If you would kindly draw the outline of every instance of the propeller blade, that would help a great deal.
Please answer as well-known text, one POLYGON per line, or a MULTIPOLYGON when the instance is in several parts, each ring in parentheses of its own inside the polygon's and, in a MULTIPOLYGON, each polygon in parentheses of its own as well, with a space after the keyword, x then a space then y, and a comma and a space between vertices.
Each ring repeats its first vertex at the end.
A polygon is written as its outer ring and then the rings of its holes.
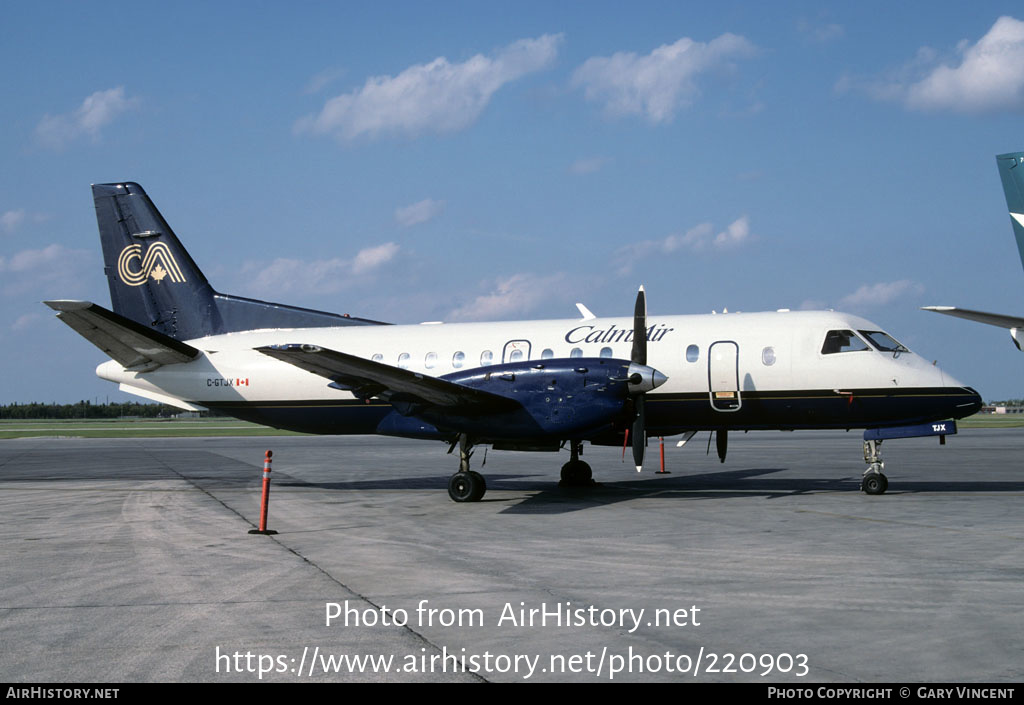
POLYGON ((647 330, 646 322, 647 312, 645 290, 641 284, 638 292, 635 305, 634 318, 634 324, 633 345, 631 353, 631 361, 645 366, 647 362, 647 330))
POLYGON ((716 431, 716 448, 720 462, 725 463, 728 444, 728 430, 724 429, 720 429, 716 431))
POLYGON ((642 394, 635 398, 636 415, 631 432, 632 440, 633 457, 636 468, 639 473, 642 469, 646 442, 645 415, 645 408, 644 395, 642 394))

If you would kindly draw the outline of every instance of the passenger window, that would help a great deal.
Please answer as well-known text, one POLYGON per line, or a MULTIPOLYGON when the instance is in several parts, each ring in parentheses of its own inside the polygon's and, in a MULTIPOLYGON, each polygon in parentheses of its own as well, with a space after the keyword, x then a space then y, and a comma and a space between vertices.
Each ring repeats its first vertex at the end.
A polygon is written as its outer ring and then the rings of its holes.
POLYGON ((578 358, 582 357, 582 350, 578 347, 574 347, 570 353, 570 358, 578 358))
POLYGON ((827 333, 821 352, 824 354, 829 354, 870 350, 866 343, 849 330, 834 330, 827 333))
POLYGON ((686 353, 685 353, 687 362, 694 363, 698 361, 699 357, 699 347, 694 344, 690 344, 686 349, 686 353))
POLYGON ((462 351, 458 351, 453 355, 452 362, 452 367, 458 369, 462 367, 464 363, 465 355, 462 351))
POLYGON ((425 358, 425 369, 431 369, 435 367, 437 359, 437 354, 434 352, 428 352, 425 358))
POLYGON ((515 349, 511 351, 509 357, 509 361, 514 362, 522 360, 524 355, 522 350, 515 349))
POLYGON ((541 355, 541 359, 552 359, 554 356, 553 350, 548 348, 543 350, 541 355))
POLYGON ((377 353, 372 355, 372 361, 377 362, 382 362, 383 358, 383 354, 377 353))
POLYGON ((493 354, 491 350, 486 350, 482 352, 480 358, 480 362, 481 366, 491 365, 493 361, 493 354))
POLYGON ((773 347, 769 346, 764 348, 762 352, 762 361, 765 366, 769 366, 773 365, 776 361, 776 357, 775 352, 773 347))
POLYGON ((604 358, 612 358, 612 348, 608 347, 603 347, 600 352, 599 357, 604 358))
POLYGON ((399 355, 398 360, 398 367, 404 369, 408 368, 410 355, 404 352, 399 355))

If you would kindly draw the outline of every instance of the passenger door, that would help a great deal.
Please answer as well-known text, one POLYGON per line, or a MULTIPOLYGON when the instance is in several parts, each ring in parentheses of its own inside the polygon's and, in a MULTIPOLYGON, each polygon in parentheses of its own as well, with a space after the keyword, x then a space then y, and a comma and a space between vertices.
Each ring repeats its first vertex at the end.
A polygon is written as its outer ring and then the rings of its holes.
POLYGON ((740 410, 742 403, 739 382, 738 357, 738 344, 733 341, 717 341, 710 346, 708 355, 709 375, 709 397, 712 408, 720 412, 734 412, 740 410))

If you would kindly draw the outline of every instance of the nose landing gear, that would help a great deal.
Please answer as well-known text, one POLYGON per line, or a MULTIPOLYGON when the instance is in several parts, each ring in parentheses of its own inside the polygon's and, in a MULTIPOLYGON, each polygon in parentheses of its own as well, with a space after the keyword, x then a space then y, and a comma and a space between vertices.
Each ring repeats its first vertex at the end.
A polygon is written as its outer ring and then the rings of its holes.
POLYGON ((880 495, 885 493, 888 487, 888 478, 883 474, 884 464, 881 458, 881 449, 882 440, 864 440, 864 460, 869 465, 862 478, 861 488, 867 495, 880 495))

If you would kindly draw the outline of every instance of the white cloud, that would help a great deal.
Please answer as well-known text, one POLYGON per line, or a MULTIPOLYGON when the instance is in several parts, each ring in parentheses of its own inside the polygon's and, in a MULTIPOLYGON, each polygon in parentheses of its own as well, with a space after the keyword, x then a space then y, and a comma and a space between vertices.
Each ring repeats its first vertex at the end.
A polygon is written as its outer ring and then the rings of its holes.
POLYGON ((750 233, 749 217, 744 215, 734 221, 723 230, 713 235, 714 229, 710 223, 703 223, 681 235, 672 235, 664 240, 664 251, 670 252, 685 246, 696 252, 711 250, 723 251, 736 248, 748 240, 750 233))
POLYGON ((448 320, 457 321, 484 321, 506 319, 512 316, 522 315, 542 304, 550 302, 556 292, 564 291, 564 277, 559 274, 544 277, 526 273, 520 273, 496 281, 491 292, 477 297, 470 303, 456 309, 449 314, 448 320))
POLYGON ((5 211, 0 217, 0 228, 8 232, 12 232, 24 221, 26 214, 24 210, 5 211))
POLYGON ((821 300, 815 299, 805 299, 797 308, 800 310, 827 310, 827 303, 821 300))
POLYGON ((384 134, 402 134, 414 136, 424 133, 442 133, 458 131, 474 123, 488 104, 493 94, 504 85, 525 75, 546 68, 553 63, 562 38, 561 34, 519 40, 501 49, 491 57, 478 54, 461 63, 452 63, 442 56, 427 64, 414 65, 395 76, 380 76, 368 78, 363 87, 328 100, 319 114, 305 117, 296 123, 296 131, 332 135, 339 139, 350 140, 363 135, 374 137, 384 134))
POLYGON ((569 171, 574 174, 581 175, 595 173, 604 167, 610 160, 603 157, 595 157, 577 160, 569 167, 569 171))
POLYGON ((699 252, 716 251, 721 252, 737 248, 750 239, 750 230, 749 217, 744 215, 731 223, 723 230, 716 233, 713 225, 707 222, 699 224, 684 233, 672 234, 661 240, 650 240, 633 243, 622 248, 616 254, 616 259, 621 263, 619 271, 621 275, 629 274, 637 261, 656 254, 670 254, 682 249, 687 249, 695 253, 699 252))
POLYGON ((41 319, 41 315, 37 313, 29 313, 21 316, 11 325, 11 330, 20 332, 32 328, 37 321, 41 319))
POLYGON ((843 95, 852 91, 859 91, 867 94, 874 99, 887 101, 902 102, 905 98, 908 86, 917 81, 933 69, 938 60, 938 53, 930 47, 921 47, 916 52, 914 58, 903 65, 888 71, 880 78, 868 79, 849 73, 842 74, 833 87, 833 92, 837 95, 843 95))
MULTIPOLYGON (((946 110, 964 113, 980 113, 1024 109, 1024 23, 1007 15, 998 19, 984 36, 975 43, 963 39, 957 46, 958 59, 937 65, 940 59, 934 49, 922 46, 912 60, 883 80, 868 84, 865 89, 875 99, 896 101, 913 110, 946 110)), ((845 76, 835 88, 839 91, 849 88, 852 79, 845 76)))
POLYGON ((347 284, 347 277, 351 275, 351 261, 339 258, 311 261, 289 258, 276 258, 271 263, 247 262, 242 267, 243 274, 255 275, 256 290, 260 292, 291 293, 311 293, 315 291, 326 293, 334 293, 345 288, 347 284))
POLYGON ((317 93, 324 89, 329 84, 339 79, 346 73, 344 69, 340 68, 328 68, 314 75, 307 83, 302 93, 309 95, 317 93))
POLYGON ((842 25, 834 23, 818 23, 802 19, 797 24, 798 30, 811 40, 818 43, 826 43, 844 37, 845 31, 842 25))
POLYGON ((5 231, 12 234, 26 222, 35 223, 42 223, 49 219, 50 216, 40 213, 31 213, 22 209, 7 211, 0 215, 0 231, 5 231))
POLYGON ((683 233, 670 235, 660 242, 660 250, 666 253, 673 252, 684 247, 688 248, 694 251, 705 251, 713 240, 714 229, 711 223, 704 222, 683 233))
POLYGON ((390 242, 381 245, 362 249, 352 259, 338 258, 315 260, 306 260, 291 258, 277 258, 270 262, 246 261, 240 270, 244 283, 242 287, 248 287, 253 294, 261 296, 276 296, 279 300, 283 294, 308 295, 321 295, 335 293, 349 288, 381 266, 393 259, 400 249, 399 245, 390 242))
POLYGON ((121 114, 136 107, 139 99, 125 97, 124 86, 104 91, 98 91, 87 97, 77 109, 69 113, 53 116, 48 114, 43 117, 36 129, 36 136, 44 145, 57 149, 82 136, 88 137, 95 141, 99 138, 100 130, 121 114))
POLYGON ((842 298, 839 303, 840 309, 861 309, 882 306, 897 300, 922 293, 925 289, 921 284, 908 280, 901 280, 892 282, 881 282, 873 284, 866 284, 860 287, 854 292, 842 298))
POLYGON ((757 48, 743 36, 726 33, 707 43, 697 42, 685 37, 670 45, 662 45, 643 57, 631 52, 619 52, 609 57, 591 57, 574 72, 572 81, 575 86, 583 87, 587 100, 603 103, 605 112, 611 116, 644 115, 653 124, 670 122, 678 109, 687 107, 695 100, 699 92, 696 81, 700 75, 714 70, 733 67, 732 60, 751 56, 757 48))
POLYGON ((83 282, 78 278, 88 267, 92 266, 94 255, 91 251, 70 249, 58 244, 52 244, 42 249, 21 251, 8 257, 0 256, 0 273, 5 275, 2 279, 4 294, 11 295, 35 290, 46 296, 67 296, 70 290, 78 290, 83 282), (49 291, 58 284, 63 291, 49 291))
POLYGON ((742 216, 731 224, 723 231, 717 234, 711 244, 714 248, 721 249, 729 249, 737 247, 746 241, 750 235, 749 220, 748 216, 742 216))
POLYGON ((421 224, 433 219, 442 213, 445 207, 445 201, 439 201, 427 198, 411 205, 402 207, 396 209, 394 215, 396 221, 403 227, 410 227, 414 225, 421 224))
POLYGON ((1024 22, 1005 16, 998 19, 986 35, 973 46, 962 46, 963 60, 955 69, 942 64, 923 80, 910 86, 905 100, 908 107, 918 109, 950 109, 961 112, 981 112, 1024 107, 1024 22))
POLYGON ((31 271, 49 270, 64 265, 73 259, 79 251, 70 250, 58 244, 52 244, 40 250, 23 250, 8 258, 0 257, 0 272, 19 273, 31 271))
POLYGON ((365 248, 359 252, 353 260, 351 269, 353 274, 358 275, 367 273, 390 261, 397 253, 399 249, 398 245, 392 242, 389 242, 376 247, 365 248))

